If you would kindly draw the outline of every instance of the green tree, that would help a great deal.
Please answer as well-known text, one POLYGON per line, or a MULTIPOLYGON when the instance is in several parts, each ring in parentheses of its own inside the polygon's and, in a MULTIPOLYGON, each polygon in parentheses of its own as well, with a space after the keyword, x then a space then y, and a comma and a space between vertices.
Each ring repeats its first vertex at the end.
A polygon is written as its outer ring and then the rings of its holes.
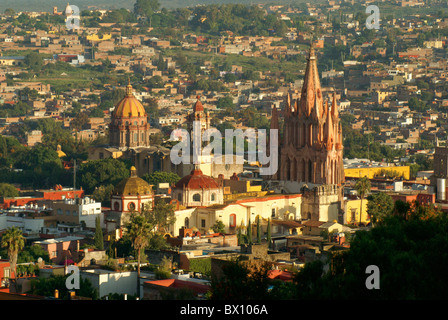
POLYGON ((13 281, 14 285, 16 284, 15 280, 16 276, 16 268, 17 264, 18 254, 24 247, 25 243, 25 239, 22 232, 19 228, 14 226, 7 229, 6 232, 2 235, 1 242, 1 246, 7 249, 10 265, 12 271, 14 276, 13 281))
POLYGON ((89 120, 89 116, 85 113, 80 111, 70 123, 71 127, 78 131, 82 130, 85 125, 88 124, 89 120))
POLYGON ((235 108, 232 97, 228 96, 226 96, 218 99, 217 103, 217 107, 220 109, 229 109, 233 111, 235 108))
POLYGON ((385 192, 380 192, 373 194, 368 197, 367 212, 370 217, 372 224, 381 223, 385 221, 389 217, 393 214, 394 206, 394 202, 391 196, 385 192))
MULTIPOLYGON (((59 293, 59 298, 63 300, 70 300, 70 294, 68 288, 67 290, 66 281, 69 275, 65 276, 55 276, 48 278, 43 278, 33 279, 31 282, 31 289, 29 293, 40 296, 47 297, 53 297, 56 289, 59 293)), ((91 282, 86 278, 80 277, 80 288, 75 291, 76 295, 78 296, 90 298, 94 300, 98 299, 98 291, 93 287, 91 282)))
POLYGON ((152 209, 145 209, 143 213, 147 216, 148 220, 153 227, 153 232, 157 231, 160 232, 168 232, 171 225, 176 221, 174 205, 168 203, 163 200, 159 200, 152 209))
POLYGON ((81 164, 78 169, 77 174, 79 178, 79 186, 83 187, 87 194, 93 193, 96 187, 112 185, 116 185, 124 179, 129 177, 129 170, 126 163, 117 159, 110 158, 106 159, 89 161, 81 164))
POLYGON ((134 5, 134 13, 137 15, 143 16, 149 18, 151 18, 154 13, 158 9, 160 5, 158 1, 156 0, 136 0, 135 4, 134 5))
POLYGON ((130 240, 134 249, 137 253, 137 280, 138 296, 140 296, 140 271, 141 259, 142 253, 149 243, 151 233, 154 227, 149 221, 145 214, 138 212, 132 212, 130 216, 129 222, 125 223, 125 228, 126 232, 125 237, 130 240))
POLYGON ((92 197, 95 201, 100 202, 105 206, 109 206, 110 204, 110 198, 115 187, 111 184, 107 185, 102 185, 96 188, 95 189, 92 194, 92 197))
POLYGON ((7 8, 6 10, 5 8, 4 14, 7 16, 13 16, 15 14, 15 10, 11 8, 7 8))
POLYGON ((150 174, 144 174, 142 178, 147 181, 150 185, 153 185, 157 187, 161 183, 168 183, 172 185, 179 181, 180 177, 175 173, 171 172, 160 171, 156 171, 150 174))
POLYGON ((238 229, 237 237, 238 239, 238 245, 240 246, 245 243, 245 239, 242 231, 243 227, 241 225, 238 229))
POLYGON ((370 192, 371 186, 370 180, 365 176, 357 181, 355 185, 355 189, 357 192, 357 193, 361 200, 360 219, 359 223, 361 224, 362 219, 362 215, 363 201, 364 197, 370 192))
POLYGON ((224 234, 225 232, 225 227, 224 223, 220 220, 218 220, 218 222, 217 220, 213 226, 212 225, 212 229, 215 233, 219 233, 224 234))
POLYGON ((247 238, 248 244, 252 244, 252 228, 251 219, 249 218, 247 229, 247 238))
POLYGON ((41 246, 37 244, 34 244, 30 246, 25 246, 23 250, 19 252, 18 257, 17 263, 24 263, 35 262, 40 258, 41 258, 46 262, 50 262, 50 260, 48 252, 41 246))
POLYGON ((100 218, 98 215, 95 220, 95 226, 96 226, 94 239, 95 247, 98 250, 104 250, 104 244, 103 233, 102 228, 100 222, 100 218))
POLYGON ((19 191, 12 185, 8 183, 0 183, 0 197, 15 197, 19 196, 19 191))
POLYGON ((261 231, 260 218, 258 215, 257 220, 256 226, 257 228, 257 243, 261 243, 261 231))
POLYGON ((246 263, 236 260, 234 261, 230 261, 222 266, 223 275, 219 277, 215 274, 212 274, 210 300, 261 300, 269 298, 269 290, 268 290, 270 282, 267 276, 270 266, 268 263, 246 263))
MULTIPOLYGON (((24 62, 27 67, 33 71, 36 72, 40 71, 43 65, 43 57, 42 55, 34 51, 25 56, 24 62)), ((23 15, 22 13, 21 17, 23 15)))

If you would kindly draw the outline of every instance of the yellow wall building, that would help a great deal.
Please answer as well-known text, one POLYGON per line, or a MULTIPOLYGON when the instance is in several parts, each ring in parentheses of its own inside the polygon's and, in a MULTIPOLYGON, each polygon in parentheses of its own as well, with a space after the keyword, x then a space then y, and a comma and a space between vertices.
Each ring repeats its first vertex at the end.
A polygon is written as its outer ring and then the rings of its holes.
POLYGON ((362 213, 361 222, 366 224, 370 222, 370 220, 368 217, 367 210, 367 206, 368 200, 363 198, 362 203, 362 212, 361 207, 361 199, 356 199, 354 200, 347 200, 345 204, 346 222, 348 224, 359 224, 360 220, 360 213, 361 211, 362 213))
POLYGON ((96 34, 92 34, 87 36, 87 40, 92 41, 104 41, 109 40, 113 37, 112 36, 111 34, 105 34, 100 37, 100 36, 96 34))
POLYGON ((382 174, 382 172, 386 172, 390 174, 394 174, 398 176, 403 176, 405 180, 410 180, 410 166, 391 166, 389 167, 368 167, 346 168, 344 169, 345 177, 352 178, 361 178, 366 176, 371 179, 382 174))

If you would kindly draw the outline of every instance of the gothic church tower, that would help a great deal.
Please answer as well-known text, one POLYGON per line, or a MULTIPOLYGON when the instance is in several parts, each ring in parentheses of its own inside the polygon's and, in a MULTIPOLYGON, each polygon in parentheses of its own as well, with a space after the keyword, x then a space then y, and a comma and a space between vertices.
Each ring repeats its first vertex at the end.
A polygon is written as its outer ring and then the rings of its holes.
MULTIPOLYGON (((339 117, 338 108, 335 94, 331 97, 331 101, 324 99, 318 73, 315 49, 311 47, 309 53, 300 99, 291 102, 291 95, 287 95, 283 112, 284 120, 283 136, 279 138, 279 168, 277 172, 270 180, 283 183, 285 192, 303 192, 302 218, 322 221, 335 220, 342 221, 341 217, 343 205, 343 185, 344 181, 342 129, 339 117)), ((271 128, 278 128, 278 117, 277 112, 275 108, 271 121, 271 128)))

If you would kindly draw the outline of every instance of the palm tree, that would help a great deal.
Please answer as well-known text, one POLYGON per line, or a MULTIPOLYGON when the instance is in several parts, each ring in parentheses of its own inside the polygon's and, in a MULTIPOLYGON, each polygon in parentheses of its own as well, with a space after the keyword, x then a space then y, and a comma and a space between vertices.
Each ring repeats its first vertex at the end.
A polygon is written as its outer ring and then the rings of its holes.
POLYGON ((358 180, 355 185, 355 190, 356 188, 357 193, 361 200, 360 215, 360 223, 361 225, 363 206, 363 200, 367 193, 368 194, 370 192, 371 186, 370 180, 366 177, 368 176, 364 176, 364 177, 358 180))
MULTIPOLYGON (((1 241, 1 246, 7 249, 10 264, 13 275, 14 273, 14 279, 16 276, 16 268, 18 256, 19 251, 23 249, 25 242, 22 232, 18 227, 12 227, 7 229, 7 230, 3 235, 1 241)), ((13 280, 14 284, 15 284, 15 279, 13 280)), ((12 279, 12 274, 11 277, 12 279)))
POLYGON ((132 212, 129 221, 126 225, 126 237, 131 240, 132 244, 134 248, 137 252, 137 282, 138 280, 137 288, 138 296, 140 296, 140 271, 141 255, 142 251, 148 246, 153 227, 149 222, 147 218, 144 214, 137 212, 132 212))

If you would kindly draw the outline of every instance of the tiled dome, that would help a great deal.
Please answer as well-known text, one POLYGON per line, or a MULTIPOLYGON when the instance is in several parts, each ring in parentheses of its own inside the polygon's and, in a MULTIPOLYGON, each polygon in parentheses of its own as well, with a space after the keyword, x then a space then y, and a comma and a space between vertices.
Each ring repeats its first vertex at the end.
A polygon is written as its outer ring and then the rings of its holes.
POLYGON ((213 178, 209 176, 204 175, 201 169, 195 168, 190 174, 184 177, 175 184, 175 188, 180 189, 216 189, 220 188, 218 182, 213 178))
POLYGON ((132 86, 128 83, 126 90, 126 95, 116 106, 113 112, 113 116, 116 118, 139 117, 145 117, 146 113, 145 109, 140 101, 133 95, 132 90, 132 86))
POLYGON ((121 195, 125 196, 130 195, 146 195, 152 193, 152 189, 148 182, 138 177, 136 171, 136 167, 131 167, 131 176, 123 180, 115 187, 114 192, 115 195, 121 195))

